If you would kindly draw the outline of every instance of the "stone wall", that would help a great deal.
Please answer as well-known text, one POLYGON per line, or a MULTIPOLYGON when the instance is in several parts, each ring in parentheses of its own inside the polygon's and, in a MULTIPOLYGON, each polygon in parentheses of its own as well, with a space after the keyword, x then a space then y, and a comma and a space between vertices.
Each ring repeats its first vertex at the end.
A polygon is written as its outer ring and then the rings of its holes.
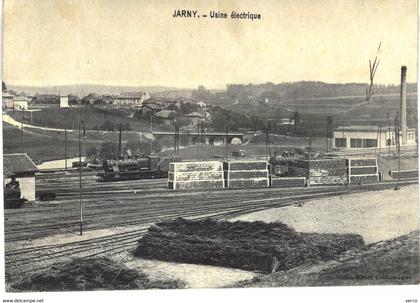
POLYGON ((173 190, 184 189, 219 189, 224 187, 223 164, 221 161, 199 161, 195 162, 176 162, 170 163, 170 169, 168 177, 168 188, 173 190))
POLYGON ((279 188, 284 187, 304 187, 306 184, 306 178, 304 177, 272 177, 270 180, 270 186, 274 188, 275 187, 279 188))
POLYGON ((223 164, 225 179, 225 187, 230 188, 250 188, 269 187, 269 178, 268 163, 267 161, 247 160, 242 160, 238 161, 225 161, 223 164))
POLYGON ((348 173, 348 180, 349 184, 359 184, 374 183, 379 181, 379 176, 377 162, 377 158, 358 158, 360 159, 349 158, 347 159, 348 173))

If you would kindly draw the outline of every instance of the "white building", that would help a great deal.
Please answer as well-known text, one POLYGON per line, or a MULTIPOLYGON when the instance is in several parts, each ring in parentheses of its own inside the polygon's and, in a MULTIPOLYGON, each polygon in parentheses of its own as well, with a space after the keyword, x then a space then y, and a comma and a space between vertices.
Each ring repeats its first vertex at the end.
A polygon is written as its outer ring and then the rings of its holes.
POLYGON ((27 97, 23 96, 14 96, 13 99, 13 109, 18 110, 27 110, 29 107, 28 103, 29 101, 27 97))
MULTIPOLYGON (((333 132, 333 147, 339 149, 354 149, 377 148, 381 148, 396 147, 396 135, 395 128, 390 128, 386 127, 378 128, 378 126, 340 126, 335 130, 333 132)), ((406 134, 407 138, 407 142, 404 146, 416 146, 416 130, 408 127, 406 134)), ((402 135, 400 132, 400 142, 402 146, 402 135)))
POLYGON ((3 92, 2 95, 2 107, 8 109, 13 109, 13 99, 14 95, 8 92, 3 92))
POLYGON ((114 99, 113 104, 119 106, 141 107, 144 101, 145 101, 151 98, 150 97, 149 93, 145 92, 128 92, 124 93, 120 93, 122 94, 119 96, 114 97, 114 99))
POLYGON ((60 108, 65 108, 69 107, 69 102, 68 102, 69 100, 68 95, 60 95, 60 108))
POLYGON ((29 200, 30 201, 35 200, 35 174, 38 170, 37 166, 34 163, 28 156, 26 153, 17 153, 13 154, 3 154, 3 166, 4 184, 9 183, 13 177, 19 182, 19 186, 21 191, 21 197, 29 200))

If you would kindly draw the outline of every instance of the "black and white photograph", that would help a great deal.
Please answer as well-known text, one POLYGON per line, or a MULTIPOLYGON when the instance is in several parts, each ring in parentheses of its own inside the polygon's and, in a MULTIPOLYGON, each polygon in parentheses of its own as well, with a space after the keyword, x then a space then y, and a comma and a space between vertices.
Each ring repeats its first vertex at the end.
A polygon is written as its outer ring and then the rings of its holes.
POLYGON ((174 0, 2 0, 2 149, 3 205, 0 216, 1 296, 3 303, 85 302, 100 301, 187 302, 254 302, 269 294, 274 302, 301 302, 294 295, 306 293, 306 303, 341 293, 334 302, 348 302, 360 290, 382 295, 380 302, 418 303, 420 278, 419 238, 420 226, 418 140, 418 2, 414 0, 243 0, 174 0), (387 296, 385 290, 401 291, 397 297, 387 296))

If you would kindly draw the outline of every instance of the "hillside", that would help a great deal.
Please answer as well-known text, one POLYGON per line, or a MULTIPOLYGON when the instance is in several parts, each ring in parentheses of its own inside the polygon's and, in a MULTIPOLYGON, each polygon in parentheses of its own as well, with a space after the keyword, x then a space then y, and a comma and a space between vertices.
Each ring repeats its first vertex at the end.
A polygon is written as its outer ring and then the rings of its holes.
POLYGON ((118 95, 123 92, 127 92, 146 91, 150 93, 153 93, 165 91, 176 91, 177 89, 172 87, 160 86, 121 86, 99 85, 82 84, 80 85, 69 85, 47 86, 42 87, 32 86, 23 86, 9 85, 8 83, 7 87, 9 90, 13 90, 17 92, 23 92, 30 95, 39 94, 68 94, 75 95, 81 97, 85 96, 89 94, 94 93, 104 95, 118 95))

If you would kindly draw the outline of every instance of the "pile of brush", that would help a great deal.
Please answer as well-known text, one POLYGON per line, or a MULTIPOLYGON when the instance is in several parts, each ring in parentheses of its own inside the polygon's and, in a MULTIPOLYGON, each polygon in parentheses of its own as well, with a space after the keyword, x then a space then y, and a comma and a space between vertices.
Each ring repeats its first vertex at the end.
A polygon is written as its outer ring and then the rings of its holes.
POLYGON ((135 289, 162 288, 179 288, 184 286, 175 281, 151 281, 142 273, 136 270, 130 269, 107 258, 101 257, 95 258, 77 258, 65 263, 59 263, 53 266, 48 270, 44 272, 32 275, 31 278, 20 283, 12 286, 15 290, 36 291, 60 291, 83 290, 112 290, 135 289))
POLYGON ((308 263, 331 259, 346 250, 364 245, 363 239, 360 235, 348 234, 344 235, 326 234, 309 234, 299 233, 283 223, 245 222, 241 221, 231 222, 208 219, 198 220, 188 220, 180 218, 174 220, 158 223, 150 228, 145 236, 140 241, 134 255, 145 258, 177 262, 213 265, 268 272, 287 269, 308 263))

